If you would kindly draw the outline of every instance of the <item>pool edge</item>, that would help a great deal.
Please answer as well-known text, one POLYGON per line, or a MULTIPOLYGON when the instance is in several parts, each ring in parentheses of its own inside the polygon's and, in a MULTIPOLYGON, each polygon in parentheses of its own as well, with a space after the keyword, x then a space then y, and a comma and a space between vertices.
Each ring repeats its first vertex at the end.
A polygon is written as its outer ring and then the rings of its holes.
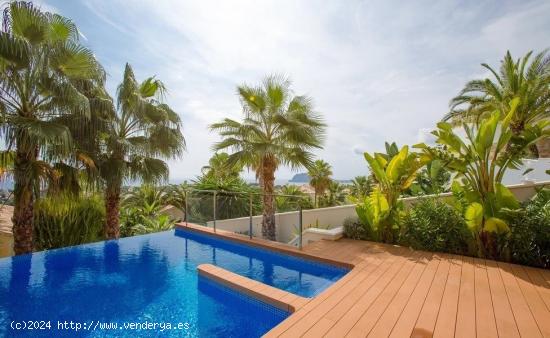
POLYGON ((310 301, 312 298, 306 298, 274 287, 248 278, 224 269, 211 264, 200 264, 197 268, 199 276, 205 277, 210 279, 232 289, 237 292, 245 294, 251 297, 280 309, 288 312, 291 314, 295 312, 310 301))
POLYGON ((310 260, 348 269, 350 272, 355 266, 355 264, 330 259, 309 254, 284 244, 263 239, 255 238, 250 239, 246 236, 223 230, 218 230, 214 231, 213 229, 203 226, 190 223, 187 224, 183 223, 176 223, 175 228, 178 229, 196 232, 240 243, 242 243, 261 248, 310 260))

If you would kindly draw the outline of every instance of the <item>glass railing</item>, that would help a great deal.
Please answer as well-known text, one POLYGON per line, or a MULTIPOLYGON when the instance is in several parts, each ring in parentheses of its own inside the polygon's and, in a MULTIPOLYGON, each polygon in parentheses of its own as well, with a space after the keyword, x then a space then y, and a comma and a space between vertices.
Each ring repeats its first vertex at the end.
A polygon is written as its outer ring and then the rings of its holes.
POLYGON ((184 216, 184 224, 189 223, 209 227, 215 231, 222 230, 245 236, 249 238, 259 238, 271 240, 297 247, 301 249, 302 245, 303 225, 303 210, 312 207, 312 197, 308 196, 276 194, 272 194, 273 209, 272 225, 269 224, 269 215, 263 212, 264 198, 269 202, 268 195, 255 192, 231 192, 225 191, 188 189, 186 193, 184 216), (274 237, 269 235, 274 233, 274 237))

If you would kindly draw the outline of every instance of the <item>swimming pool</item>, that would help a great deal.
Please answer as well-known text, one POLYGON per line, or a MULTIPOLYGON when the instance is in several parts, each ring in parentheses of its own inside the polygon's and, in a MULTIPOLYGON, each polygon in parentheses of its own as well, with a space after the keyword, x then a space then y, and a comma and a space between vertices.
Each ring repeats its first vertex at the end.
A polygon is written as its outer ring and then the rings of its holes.
POLYGON ((256 337, 262 335, 287 317, 288 313, 229 289, 198 275, 196 267, 200 264, 209 263, 250 278, 305 297, 315 296, 347 273, 346 269, 294 257, 185 230, 180 229, 171 231, 36 253, 0 260, 0 335, 45 336, 59 335, 104 336, 197 336, 256 337), (41 330, 13 330, 13 324, 36 326, 41 330), (73 321, 72 330, 62 324, 73 321), (81 327, 79 331, 75 330, 77 322, 81 327), (113 325, 110 330, 106 329, 108 324, 113 325), (114 322, 117 331, 113 332, 114 322), (44 327, 49 322, 50 328, 44 327))

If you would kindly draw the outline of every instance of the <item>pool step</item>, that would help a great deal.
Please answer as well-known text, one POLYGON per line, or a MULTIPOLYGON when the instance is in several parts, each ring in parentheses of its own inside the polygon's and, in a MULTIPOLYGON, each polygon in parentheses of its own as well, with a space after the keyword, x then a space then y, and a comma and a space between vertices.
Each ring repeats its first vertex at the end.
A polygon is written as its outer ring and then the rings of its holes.
POLYGON ((202 264, 197 267, 199 275, 209 278, 239 292, 241 292, 278 308, 292 313, 299 309, 311 300, 271 286, 245 277, 211 264, 202 264))

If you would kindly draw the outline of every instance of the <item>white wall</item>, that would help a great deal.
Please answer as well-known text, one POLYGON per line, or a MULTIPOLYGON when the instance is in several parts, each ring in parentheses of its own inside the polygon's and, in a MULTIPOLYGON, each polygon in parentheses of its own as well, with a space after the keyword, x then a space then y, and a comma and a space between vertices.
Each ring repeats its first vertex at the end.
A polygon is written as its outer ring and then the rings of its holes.
MULTIPOLYGON (((347 205, 333 207, 308 210, 303 210, 303 230, 312 227, 326 228, 331 229, 342 226, 344 220, 349 217, 356 217, 355 205, 347 205)), ((299 214, 297 210, 292 212, 276 213, 275 217, 278 242, 289 243, 298 233, 299 214)), ((221 220, 216 222, 216 228, 239 233, 248 233, 249 227, 249 217, 221 220)), ((524 184, 507 186, 520 201, 524 201, 532 197, 535 193, 535 188, 550 185, 550 181, 533 184, 524 184)), ((257 237, 261 237, 261 224, 262 216, 253 216, 253 236, 257 237)), ((420 199, 428 197, 434 197, 433 196, 413 197, 403 198, 402 200, 407 208, 420 199)), ((451 193, 439 194, 439 198, 446 199, 451 198, 451 193)), ((213 227, 213 222, 208 222, 207 227, 213 227)))

